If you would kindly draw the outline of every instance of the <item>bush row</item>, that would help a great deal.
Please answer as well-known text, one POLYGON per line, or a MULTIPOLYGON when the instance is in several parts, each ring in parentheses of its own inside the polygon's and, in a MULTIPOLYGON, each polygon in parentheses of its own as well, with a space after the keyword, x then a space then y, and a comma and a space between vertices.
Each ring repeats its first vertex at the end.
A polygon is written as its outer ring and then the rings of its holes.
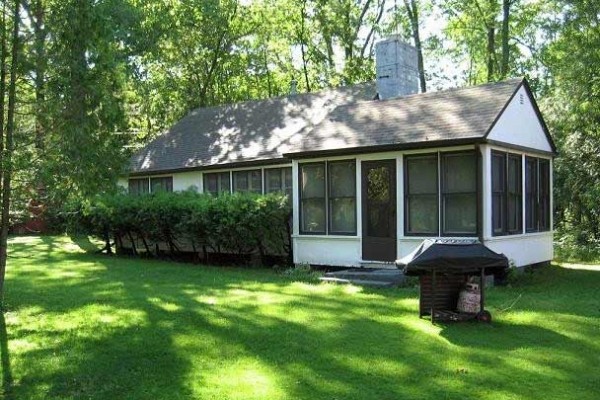
POLYGON ((206 260, 209 254, 222 253, 237 255, 267 255, 290 256, 290 221, 291 211, 286 196, 277 194, 262 195, 238 194, 217 197, 190 192, 160 193, 137 196, 123 194, 107 195, 72 205, 65 214, 69 231, 97 236, 105 241, 107 253, 112 253, 112 241, 118 249, 129 248, 132 253, 158 256, 165 253, 172 256, 185 251, 191 251, 200 255, 206 260))

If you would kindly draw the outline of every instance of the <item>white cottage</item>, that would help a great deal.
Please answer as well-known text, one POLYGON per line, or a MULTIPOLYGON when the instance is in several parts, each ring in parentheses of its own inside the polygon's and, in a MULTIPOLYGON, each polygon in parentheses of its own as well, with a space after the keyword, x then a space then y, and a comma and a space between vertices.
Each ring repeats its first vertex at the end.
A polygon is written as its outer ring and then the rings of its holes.
POLYGON ((284 191, 293 199, 293 250, 295 263, 357 267, 383 267, 408 254, 424 239, 433 237, 456 238, 477 238, 494 251, 503 253, 517 266, 547 262, 553 258, 552 218, 552 164, 556 149, 526 80, 517 79, 465 88, 418 94, 414 49, 394 39, 378 43, 378 82, 324 91, 195 110, 132 157, 128 178, 119 182, 133 192, 194 189, 207 193, 284 191))

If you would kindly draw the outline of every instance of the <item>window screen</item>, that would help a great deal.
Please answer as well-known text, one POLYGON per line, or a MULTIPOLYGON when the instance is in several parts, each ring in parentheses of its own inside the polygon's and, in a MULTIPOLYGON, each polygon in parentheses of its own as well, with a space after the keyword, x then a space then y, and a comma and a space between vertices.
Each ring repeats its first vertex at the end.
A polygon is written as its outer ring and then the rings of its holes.
POLYGON ((406 176, 405 185, 406 222, 405 229, 407 234, 413 234, 434 235, 438 233, 439 227, 439 215, 438 211, 439 207, 438 190, 438 161, 437 154, 430 155, 407 156, 405 163, 406 176))
POLYGON ((328 163, 329 213, 329 233, 334 234, 352 234, 356 233, 356 164, 354 160, 349 161, 333 162, 328 163))
POLYGON ((300 193, 301 213, 301 232, 306 233, 326 233, 326 208, 325 163, 316 163, 312 164, 305 164, 300 166, 300 181, 301 189, 300 193))
POLYGON ((442 226, 442 230, 443 234, 467 234, 471 235, 477 233, 477 159, 475 153, 472 152, 468 153, 459 153, 443 154, 442 159, 442 213, 443 217, 442 226))
POLYGON ((156 178, 151 178, 150 181, 151 193, 161 192, 173 192, 173 177, 158 177, 156 178))
POLYGON ((136 195, 140 195, 149 193, 149 178, 135 178, 133 179, 129 179, 128 184, 128 190, 129 194, 136 195))

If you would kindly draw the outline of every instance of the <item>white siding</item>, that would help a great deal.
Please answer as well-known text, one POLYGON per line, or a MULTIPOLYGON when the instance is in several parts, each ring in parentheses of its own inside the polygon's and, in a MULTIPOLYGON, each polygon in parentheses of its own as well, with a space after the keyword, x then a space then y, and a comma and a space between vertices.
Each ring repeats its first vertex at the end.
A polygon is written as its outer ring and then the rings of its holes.
MULTIPOLYGON (((550 159, 551 172, 550 177, 551 186, 550 209, 552 210, 553 187, 552 182, 552 161, 550 157, 530 152, 521 152, 497 146, 483 145, 481 149, 484 170, 482 188, 483 186, 483 243, 494 251, 505 254, 513 262, 515 266, 520 267, 536 263, 549 261, 553 260, 553 231, 516 235, 496 236, 492 235, 491 157, 491 151, 495 150, 522 155, 522 211, 522 226, 525 227, 525 178, 525 155, 550 159)), ((550 223, 552 228, 552 212, 550 212, 550 223)))
POLYGON ((541 232, 522 235, 505 236, 497 237, 485 240, 484 244, 495 252, 503 253, 515 266, 520 267, 532 264, 549 261, 553 259, 553 232, 541 232))
MULTIPOLYGON (((426 237, 404 237, 404 183, 403 156, 407 154, 474 149, 472 145, 451 148, 433 149, 350 156, 301 160, 301 163, 318 161, 357 158, 357 164, 357 236, 299 235, 298 190, 298 161, 293 161, 294 199, 294 232, 293 239, 295 264, 306 263, 318 265, 327 265, 360 267, 361 263, 370 261, 362 259, 362 204, 360 179, 361 175, 361 161, 383 159, 396 159, 397 166, 397 258, 401 258, 414 250, 426 237)), ((552 232, 546 232, 496 237, 491 236, 491 150, 495 149, 515 153, 521 153, 496 146, 482 145, 480 148, 484 170, 482 179, 483 205, 482 215, 484 243, 494 251, 503 253, 519 267, 534 263, 549 261, 553 259, 553 245, 552 232)), ((530 152, 525 154, 540 157, 540 155, 530 152)))
POLYGON ((327 265, 349 267, 359 267, 361 260, 361 245, 360 238, 354 236, 350 237, 326 236, 313 236, 304 235, 293 237, 293 242, 294 264, 306 263, 316 265, 327 265))
POLYGON ((538 118, 524 86, 522 86, 505 109, 495 125, 488 135, 488 139, 496 141, 526 147, 532 149, 551 152, 552 148, 545 134, 541 123, 538 118))
POLYGON ((351 159, 357 159, 356 177, 357 231, 357 236, 307 235, 299 235, 298 191, 298 161, 293 161, 294 199, 294 233, 293 237, 294 249, 294 260, 295 264, 306 263, 320 265, 327 265, 360 267, 361 263, 371 261, 362 259, 362 210, 361 161, 394 159, 396 163, 397 177, 396 181, 397 209, 397 258, 404 256, 414 249, 424 238, 404 237, 404 177, 403 158, 404 154, 434 153, 438 151, 448 151, 471 150, 474 146, 458 146, 450 148, 443 148, 423 149, 399 152, 377 153, 301 160, 299 163, 351 159))

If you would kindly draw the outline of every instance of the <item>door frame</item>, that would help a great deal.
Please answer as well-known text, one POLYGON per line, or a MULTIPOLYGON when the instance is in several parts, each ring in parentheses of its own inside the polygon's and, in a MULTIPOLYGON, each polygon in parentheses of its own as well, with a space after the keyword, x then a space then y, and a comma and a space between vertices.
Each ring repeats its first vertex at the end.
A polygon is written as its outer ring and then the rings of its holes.
POLYGON ((361 244, 361 258, 363 262, 375 261, 388 262, 392 262, 396 260, 398 249, 398 226, 399 228, 398 219, 400 210, 398 204, 399 195, 398 176, 399 173, 398 160, 395 156, 390 158, 376 159, 366 159, 360 160, 360 199, 360 214, 361 222, 360 226, 361 244), (392 171, 389 182, 390 184, 390 194, 391 198, 390 203, 394 210, 392 236, 388 239, 392 239, 389 243, 393 246, 393 259, 389 260, 381 260, 365 258, 365 238, 370 238, 367 234, 368 224, 368 215, 367 210, 368 200, 366 192, 367 186, 367 179, 365 179, 365 173, 368 168, 374 165, 384 165, 390 167, 392 171))

